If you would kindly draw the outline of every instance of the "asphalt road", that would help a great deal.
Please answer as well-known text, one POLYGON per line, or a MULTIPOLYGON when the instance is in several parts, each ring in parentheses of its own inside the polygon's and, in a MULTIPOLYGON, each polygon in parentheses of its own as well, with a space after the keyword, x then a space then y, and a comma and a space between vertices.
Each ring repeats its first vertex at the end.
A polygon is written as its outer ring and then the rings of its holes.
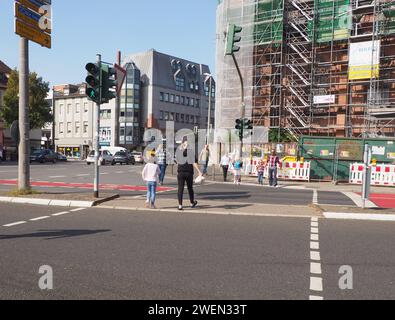
MULTIPOLYGON (((265 203, 270 204, 308 205, 314 202, 314 195, 313 190, 306 190, 290 189, 284 186, 276 189, 273 188, 247 185, 236 186, 231 183, 227 184, 219 183, 207 183, 203 186, 196 189, 197 199, 213 200, 227 202, 265 203)), ((78 162, 68 162, 70 163, 44 164, 32 164, 31 169, 31 177, 32 181, 48 182, 51 183, 56 182, 92 184, 94 177, 94 170, 93 166, 88 166, 84 163, 78 162)), ((142 165, 129 166, 106 166, 100 167, 100 184, 125 185, 133 185, 140 186, 144 185, 141 176, 142 165)), ((342 193, 338 192, 325 192, 317 191, 318 204, 331 204, 347 206, 355 206, 354 202, 342 193)), ((0 165, 0 180, 16 180, 18 175, 17 173, 18 169, 16 165, 0 165)), ((171 175, 171 170, 169 167, 167 173, 165 180, 165 187, 177 188, 176 177, 171 175)), ((56 188, 56 191, 70 193, 92 193, 90 189, 56 188)), ((118 191, 122 195, 128 195, 135 196, 144 194, 144 191, 118 191)), ((158 196, 162 197, 176 199, 176 191, 171 191, 158 196)), ((36 189, 44 191, 53 190, 55 187, 47 188, 34 187, 36 189)), ((9 190, 11 186, 0 185, 0 190, 9 190)))
POLYGON ((308 299, 312 294, 321 296, 325 299, 395 299, 395 258, 393 254, 395 242, 394 223, 333 221, 329 220, 319 220, 319 238, 322 267, 323 291, 311 292, 311 223, 309 219, 299 218, 281 218, 184 214, 128 212, 95 208, 72 212, 67 208, 45 207, 0 204, 0 248, 1 256, 0 299, 251 299, 308 299), (54 290, 42 291, 38 286, 40 275, 38 271, 41 265, 49 265, 53 268, 54 290), (353 289, 345 291, 339 289, 339 267, 349 265, 353 270, 353 289), (26 223, 14 225, 15 222, 26 223))

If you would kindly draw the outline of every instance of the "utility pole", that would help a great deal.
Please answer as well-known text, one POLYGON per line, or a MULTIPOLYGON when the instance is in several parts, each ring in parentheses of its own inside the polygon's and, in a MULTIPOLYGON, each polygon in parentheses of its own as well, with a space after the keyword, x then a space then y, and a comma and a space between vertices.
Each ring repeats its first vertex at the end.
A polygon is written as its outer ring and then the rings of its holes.
MULTIPOLYGON (((120 113, 121 101, 120 94, 117 94, 116 100, 115 103, 115 110, 114 114, 115 122, 115 131, 114 129, 115 141, 114 139, 115 146, 119 146, 120 140, 120 113)), ((117 54, 117 63, 120 67, 121 63, 121 51, 118 51, 117 54)))
POLYGON ((96 122, 95 145, 95 167, 94 188, 94 198, 99 198, 99 173, 100 175, 99 169, 100 147, 100 106, 102 99, 102 83, 101 60, 101 56, 99 53, 97 56, 97 63, 99 67, 99 81, 100 85, 99 94, 99 99, 96 103, 96 122))
POLYGON ((20 41, 20 60, 19 83, 19 129, 20 135, 18 169, 18 190, 30 190, 30 141, 29 132, 30 128, 29 119, 29 40, 21 36, 20 41))

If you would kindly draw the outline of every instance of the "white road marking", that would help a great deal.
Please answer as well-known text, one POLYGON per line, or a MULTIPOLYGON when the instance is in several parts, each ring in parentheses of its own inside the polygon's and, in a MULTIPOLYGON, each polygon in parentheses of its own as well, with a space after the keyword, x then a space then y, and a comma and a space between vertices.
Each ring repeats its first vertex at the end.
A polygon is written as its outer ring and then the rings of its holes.
POLYGON ((81 177, 88 176, 91 174, 81 174, 77 175, 77 177, 81 177))
POLYGON ((315 274, 322 274, 322 272, 321 263, 311 262, 310 267, 310 273, 315 274))
POLYGON ((310 280, 310 290, 315 291, 323 291, 323 282, 322 278, 316 277, 311 277, 310 280))
POLYGON ((319 296, 315 296, 311 295, 309 298, 309 300, 313 301, 316 300, 324 300, 323 297, 319 296))
POLYGON ((9 224, 3 225, 3 227, 10 227, 23 224, 28 223, 25 221, 20 221, 18 222, 17 222, 9 224))
POLYGON ((314 189, 313 192, 313 204, 317 205, 318 203, 318 193, 316 189, 314 189))
POLYGON ((319 228, 318 227, 318 222, 311 222, 311 227, 319 228))
POLYGON ((43 217, 39 217, 31 219, 29 220, 31 221, 38 221, 50 218, 50 216, 41 216, 43 217))
POLYGON ((390 221, 395 222, 395 215, 385 214, 364 214, 352 213, 330 212, 325 212, 324 214, 325 218, 330 219, 352 220, 360 220, 381 221, 390 221))
POLYGON ((110 173, 100 173, 100 175, 108 175, 110 173))
POLYGON ((59 216, 64 215, 69 213, 70 212, 67 211, 63 212, 52 214, 52 216, 59 216))
POLYGON ((314 241, 319 241, 319 234, 311 234, 311 240, 314 241))
POLYGON ((312 242, 314 241, 310 242, 310 249, 313 250, 319 250, 319 242, 312 242))
POLYGON ((311 233, 316 234, 320 233, 319 232, 319 229, 317 228, 312 227, 311 229, 311 233))
POLYGON ((49 178, 66 178, 66 176, 49 176, 49 178))
POLYGON ((318 217, 312 217, 311 220, 313 222, 318 222, 318 217))
POLYGON ((321 260, 320 253, 321 252, 315 251, 311 251, 310 254, 310 259, 315 261, 319 261, 321 260))

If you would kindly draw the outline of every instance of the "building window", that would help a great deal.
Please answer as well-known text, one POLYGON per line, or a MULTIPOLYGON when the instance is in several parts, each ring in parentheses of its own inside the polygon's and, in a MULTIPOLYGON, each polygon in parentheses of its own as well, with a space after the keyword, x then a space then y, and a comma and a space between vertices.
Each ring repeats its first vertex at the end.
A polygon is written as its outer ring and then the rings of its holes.
POLYGON ((176 113, 176 120, 174 121, 179 122, 179 113, 176 113))
POLYGON ((80 103, 76 103, 76 113, 80 113, 80 103))
POLYGON ((181 96, 181 104, 184 105, 185 105, 185 97, 183 96, 181 96))
POLYGON ((184 114, 182 114, 180 115, 181 123, 184 123, 184 114))
POLYGON ((59 114, 62 115, 63 114, 63 110, 64 106, 65 105, 61 104, 59 106, 59 114))
POLYGON ((88 111, 88 104, 86 101, 84 104, 84 113, 87 113, 88 111))
POLYGON ((170 94, 170 103, 174 103, 175 102, 175 98, 174 94, 170 94))
POLYGON ((72 132, 72 126, 71 122, 67 122, 67 134, 71 134, 72 132))
POLYGON ((164 93, 162 92, 160 92, 160 101, 162 101, 163 103, 164 99, 164 93))
POLYGON ((59 123, 59 133, 62 134, 64 133, 64 125, 61 121, 61 123, 59 123))
POLYGON ((200 117, 199 116, 196 116, 195 120, 196 119, 195 123, 198 125, 200 124, 200 117))
POLYGON ((71 110, 71 104, 67 104, 67 114, 70 114, 71 110))
POLYGON ((170 115, 170 121, 174 121, 174 112, 171 112, 170 115))
POLYGON ((195 101, 194 97, 193 99, 192 97, 190 100, 190 106, 194 107, 195 101))
POLYGON ((185 100, 186 104, 184 105, 189 106, 190 104, 190 98, 188 97, 186 97, 186 102, 185 100))
POLYGON ((195 101, 195 107, 198 108, 200 107, 200 101, 201 100, 197 99, 195 101))
POLYGON ((188 123, 189 123, 189 115, 186 115, 185 122, 188 123))
POLYGON ((178 76, 177 78, 176 76, 176 90, 179 91, 184 91, 185 89, 185 82, 184 78, 178 76))
POLYGON ((190 117, 190 123, 193 124, 194 124, 195 120, 195 118, 192 114, 190 117))
POLYGON ((76 122, 75 125, 75 132, 76 134, 80 134, 80 122, 76 122))
POLYGON ((164 115, 163 111, 160 111, 160 120, 163 120, 164 119, 164 115))
POLYGON ((178 104, 180 103, 180 97, 181 96, 177 95, 175 97, 175 103, 178 104))
POLYGON ((167 121, 169 120, 169 112, 165 112, 164 115, 164 120, 167 121))
POLYGON ((85 134, 88 133, 88 122, 84 122, 83 125, 83 131, 85 134))
POLYGON ((169 102, 169 95, 170 94, 166 93, 164 95, 164 100, 165 102, 169 102))

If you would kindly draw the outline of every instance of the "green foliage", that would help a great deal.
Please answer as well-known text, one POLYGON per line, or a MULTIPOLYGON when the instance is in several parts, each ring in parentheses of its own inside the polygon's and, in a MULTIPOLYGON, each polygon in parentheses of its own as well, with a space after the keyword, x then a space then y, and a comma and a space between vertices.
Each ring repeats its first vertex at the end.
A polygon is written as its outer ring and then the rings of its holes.
POLYGON ((296 141, 293 137, 288 131, 284 129, 270 129, 269 134, 269 142, 277 143, 296 142, 296 141))
MULTIPOLYGON (((50 104, 45 100, 49 91, 49 83, 42 81, 44 80, 35 73, 30 73, 29 78, 29 104, 30 128, 35 129, 42 128, 48 123, 52 121, 52 117, 50 104)), ((4 96, 4 105, 1 109, 0 116, 4 119, 6 126, 10 127, 13 121, 18 120, 19 110, 19 74, 17 70, 13 70, 10 75, 8 82, 7 89, 4 96)))

